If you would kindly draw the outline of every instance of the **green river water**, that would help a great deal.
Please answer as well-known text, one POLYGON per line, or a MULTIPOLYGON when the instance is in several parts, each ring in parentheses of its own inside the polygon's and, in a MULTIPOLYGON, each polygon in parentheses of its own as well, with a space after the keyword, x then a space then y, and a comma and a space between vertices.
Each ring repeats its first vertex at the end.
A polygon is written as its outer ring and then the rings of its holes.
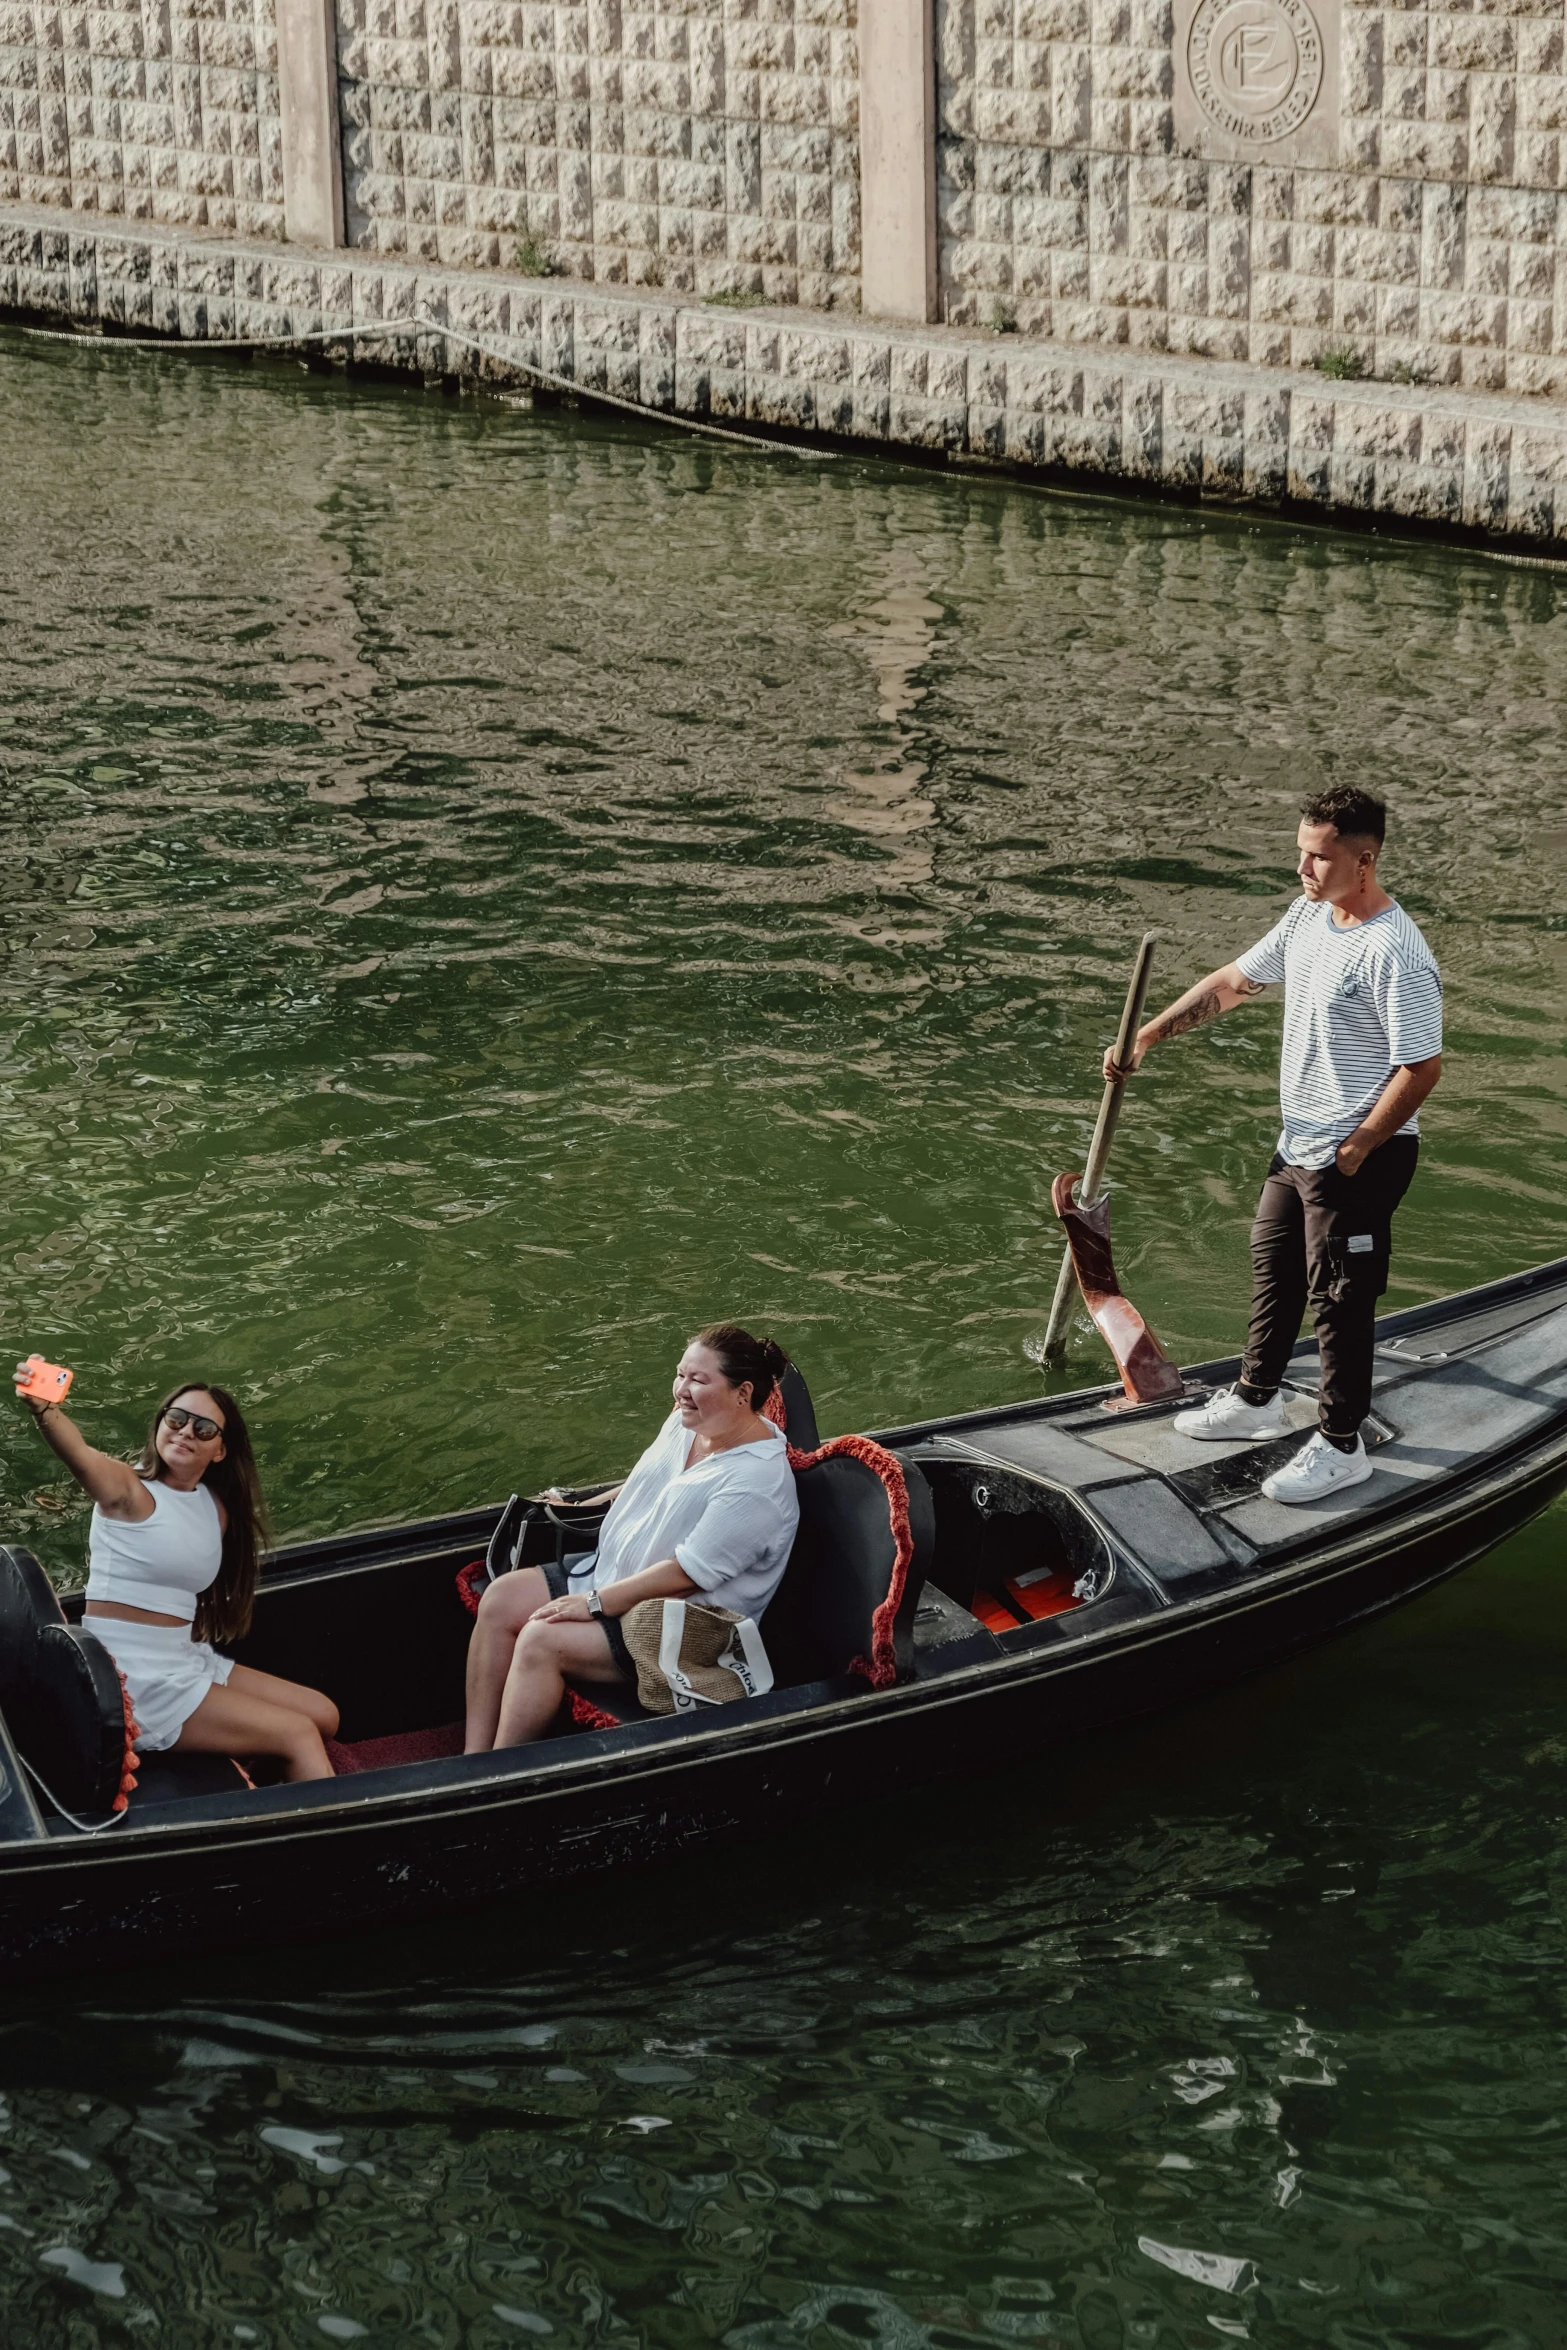
MULTIPOLYGON (((1392 1304, 1439 1294, 1566 1250, 1567 578, 1448 549, 1039 492, 1002 480, 730 451, 651 429, 258 366, 69 348, 0 333, 1 1337, 77 1367, 77 1416, 100 1443, 129 1447, 166 1384, 220 1378, 249 1404, 279 1536, 399 1518, 622 1468, 657 1425, 683 1337, 718 1314, 773 1329, 803 1364, 826 1432, 1025 1395, 1054 1277, 1050 1177, 1079 1165, 1132 946, 1157 923, 1163 995, 1256 938, 1288 901, 1300 787, 1365 777, 1393 803, 1386 875, 1444 962, 1450 1057, 1399 1236, 1392 1304)), ((1567 1603, 1560 1508, 1456 1584, 1284 1671, 1064 1756, 659 1873, 391 1935, 294 1947, 8 1997, 0 2011, 0 2339, 9 2345, 728 2344, 735 2350, 1056 2342, 1080 2349, 1567 2343, 1567 1603)), ((1227 1350, 1244 1323, 1249 1207, 1273 1137, 1277 1007, 1182 1040, 1137 1083, 1117 1148, 1122 1278, 1174 1353, 1227 1350)), ((85 1512, 18 1412, 0 1444, 2 1531, 80 1581, 85 1512)), ((1084 1328, 1069 1378, 1104 1375, 1084 1328)))

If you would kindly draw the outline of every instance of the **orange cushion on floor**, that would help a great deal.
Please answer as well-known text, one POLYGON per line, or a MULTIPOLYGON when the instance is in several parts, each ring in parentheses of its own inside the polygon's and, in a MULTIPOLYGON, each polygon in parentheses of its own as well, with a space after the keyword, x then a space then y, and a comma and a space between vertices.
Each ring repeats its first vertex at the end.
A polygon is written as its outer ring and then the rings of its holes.
POLYGON ((1074 1574, 1069 1570, 1039 1569, 1005 1580, 1001 1594, 977 1593, 971 1604, 971 1613, 988 1629, 1000 1633, 1017 1627, 1021 1622, 1036 1621, 1082 1604, 1073 1595, 1074 1574))

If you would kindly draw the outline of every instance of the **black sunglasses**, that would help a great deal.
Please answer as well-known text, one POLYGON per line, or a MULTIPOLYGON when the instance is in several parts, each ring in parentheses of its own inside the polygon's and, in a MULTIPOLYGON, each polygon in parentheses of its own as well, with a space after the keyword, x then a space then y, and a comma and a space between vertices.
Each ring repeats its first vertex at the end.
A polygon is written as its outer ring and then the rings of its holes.
POLYGON ((224 1433, 222 1424, 208 1417, 194 1413, 182 1407, 170 1406, 162 1414, 164 1423, 177 1433, 188 1429, 199 1441, 208 1442, 224 1433))

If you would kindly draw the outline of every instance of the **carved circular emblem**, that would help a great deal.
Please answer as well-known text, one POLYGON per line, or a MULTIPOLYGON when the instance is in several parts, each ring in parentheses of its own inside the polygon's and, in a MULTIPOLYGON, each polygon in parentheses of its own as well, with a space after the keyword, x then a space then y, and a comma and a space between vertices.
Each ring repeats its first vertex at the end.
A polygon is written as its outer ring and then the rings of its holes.
POLYGON ((1215 127, 1232 140, 1261 145, 1283 139, 1302 128, 1323 86, 1323 37, 1307 0, 1200 0, 1188 36, 1187 59, 1193 93, 1215 127))

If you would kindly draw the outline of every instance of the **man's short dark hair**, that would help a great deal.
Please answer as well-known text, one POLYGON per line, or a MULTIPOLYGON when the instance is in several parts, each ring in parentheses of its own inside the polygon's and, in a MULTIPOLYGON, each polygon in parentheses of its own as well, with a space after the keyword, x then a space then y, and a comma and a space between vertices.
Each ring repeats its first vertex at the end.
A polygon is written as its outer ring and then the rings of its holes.
POLYGON ((1372 839, 1380 846, 1386 837, 1386 806, 1371 794, 1357 787, 1335 786, 1309 796, 1302 805, 1301 819, 1310 825, 1334 825, 1340 837, 1363 837, 1372 839))

